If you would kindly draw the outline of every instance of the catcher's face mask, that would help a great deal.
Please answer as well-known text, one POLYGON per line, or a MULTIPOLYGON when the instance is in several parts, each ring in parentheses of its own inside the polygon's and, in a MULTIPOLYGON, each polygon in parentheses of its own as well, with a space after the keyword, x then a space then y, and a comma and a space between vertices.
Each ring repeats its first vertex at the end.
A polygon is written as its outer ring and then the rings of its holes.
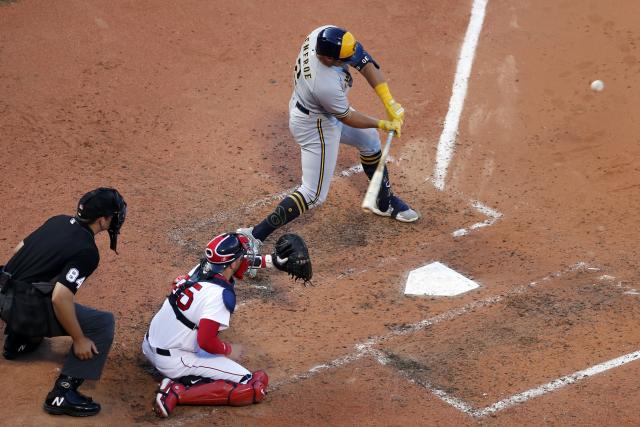
POLYGON ((243 253, 242 261, 238 269, 234 273, 234 277, 240 280, 243 280, 244 275, 249 268, 253 263, 256 255, 250 248, 249 241, 247 237, 241 234, 236 234, 243 248, 244 255, 243 253))

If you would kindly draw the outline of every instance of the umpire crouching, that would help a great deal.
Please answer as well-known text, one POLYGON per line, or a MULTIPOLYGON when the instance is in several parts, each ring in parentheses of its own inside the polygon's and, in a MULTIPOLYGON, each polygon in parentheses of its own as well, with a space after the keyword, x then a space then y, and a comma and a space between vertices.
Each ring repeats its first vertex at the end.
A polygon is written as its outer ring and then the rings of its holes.
POLYGON ((110 313, 82 306, 74 302, 75 293, 99 265, 99 255, 94 236, 103 231, 108 231, 111 249, 116 251, 118 233, 126 217, 126 203, 118 191, 112 188, 99 188, 84 195, 79 202, 76 216, 59 215, 51 218, 17 245, 12 257, 1 271, 0 280, 0 315, 7 324, 5 328, 6 335, 3 354, 6 359, 14 359, 37 348, 44 337, 71 336, 73 344, 61 372, 44 403, 44 408, 48 413, 57 415, 88 416, 98 414, 101 405, 76 390, 85 379, 95 380, 100 378, 114 335, 114 316, 110 313))

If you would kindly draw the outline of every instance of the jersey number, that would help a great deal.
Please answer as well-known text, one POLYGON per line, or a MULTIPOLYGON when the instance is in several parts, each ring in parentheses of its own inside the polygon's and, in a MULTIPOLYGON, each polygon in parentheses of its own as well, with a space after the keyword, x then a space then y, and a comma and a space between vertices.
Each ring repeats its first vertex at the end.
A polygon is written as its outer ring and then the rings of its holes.
POLYGON ((73 283, 78 279, 80 273, 79 272, 76 268, 71 268, 66 275, 66 277, 65 277, 68 282, 73 283))
POLYGON ((184 311, 188 310, 192 303, 194 298, 194 293, 193 295, 192 289, 198 291, 203 288, 198 282, 192 286, 184 290, 180 296, 177 301, 177 305, 180 309, 180 310, 184 311), (185 295, 187 299, 183 302, 185 295))

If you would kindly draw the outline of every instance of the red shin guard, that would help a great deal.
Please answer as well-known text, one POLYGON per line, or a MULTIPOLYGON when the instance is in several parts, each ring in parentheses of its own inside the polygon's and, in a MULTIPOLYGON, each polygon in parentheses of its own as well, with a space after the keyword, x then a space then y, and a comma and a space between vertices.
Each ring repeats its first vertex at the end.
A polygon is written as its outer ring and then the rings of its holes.
POLYGON ((179 383, 174 383, 172 390, 177 394, 179 403, 183 405, 220 405, 243 406, 262 401, 266 396, 266 388, 268 384, 268 376, 262 371, 257 371, 249 382, 245 384, 238 384, 221 380, 217 380, 209 383, 195 385, 188 388, 179 383))

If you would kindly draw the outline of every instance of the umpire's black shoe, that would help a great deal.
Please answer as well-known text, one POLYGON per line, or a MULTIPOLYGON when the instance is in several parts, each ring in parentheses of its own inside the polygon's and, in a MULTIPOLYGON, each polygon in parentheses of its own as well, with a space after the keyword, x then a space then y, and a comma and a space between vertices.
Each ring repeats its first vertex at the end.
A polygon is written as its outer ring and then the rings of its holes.
POLYGON ((75 390, 70 389, 63 392, 55 390, 48 394, 44 404, 45 411, 53 415, 67 415, 80 417, 83 416, 92 416, 98 414, 101 408, 100 404, 96 403, 89 397, 83 395, 75 390))
POLYGON ((43 339, 40 337, 19 337, 11 333, 10 333, 5 337, 5 341, 3 349, 3 357, 8 360, 12 360, 24 354, 36 351, 43 339))
POLYGON ((62 375, 57 379, 53 390, 48 394, 43 406, 48 413, 54 415, 87 416, 92 416, 98 414, 101 408, 99 404, 76 390, 83 380, 62 375))

